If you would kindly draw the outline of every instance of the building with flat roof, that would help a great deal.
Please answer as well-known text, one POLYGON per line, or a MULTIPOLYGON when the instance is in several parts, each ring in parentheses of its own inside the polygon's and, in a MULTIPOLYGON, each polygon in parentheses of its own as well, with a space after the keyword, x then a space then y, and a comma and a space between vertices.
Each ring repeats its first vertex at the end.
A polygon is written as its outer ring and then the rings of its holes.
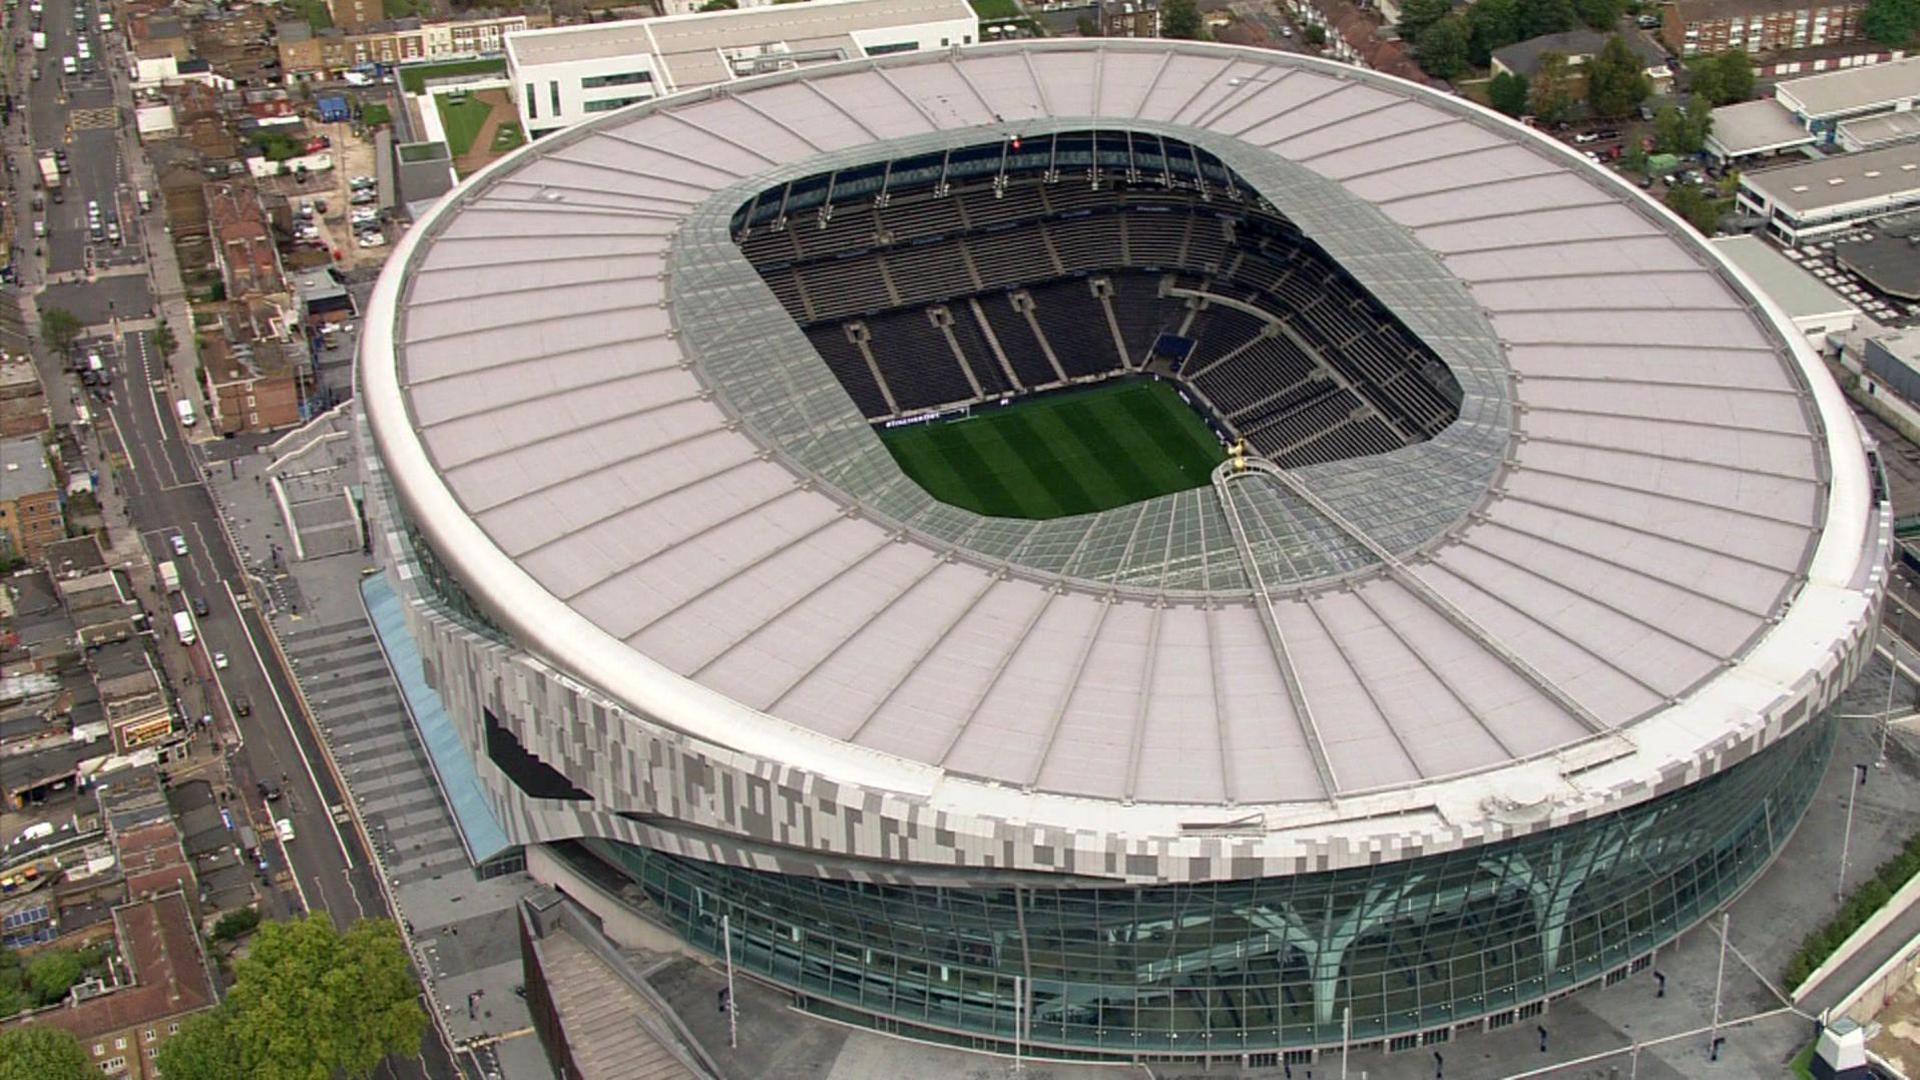
POLYGON ((46 545, 65 538, 65 526, 60 489, 42 441, 35 435, 0 441, 0 554, 37 561, 46 545))
POLYGON ((1812 0, 1675 0, 1664 6, 1661 34, 1668 47, 1683 57, 1740 49, 1753 54, 1840 44, 1857 40, 1863 35, 1859 23, 1868 5, 1866 0, 1839 0, 1817 3, 1812 0))
POLYGON ((1752 236, 1716 238, 1712 242, 1725 258, 1754 282, 1765 296, 1776 304, 1815 345, 1825 351, 1829 335, 1844 334, 1856 325, 1861 313, 1860 309, 1762 239, 1752 236))
POLYGON ((1920 143, 1830 157, 1775 169, 1742 172, 1737 199, 1742 207, 1766 219, 1768 232, 1791 245, 1837 233, 1862 223, 1920 207, 1920 143))
POLYGON ((1836 142, 1847 152, 1858 152, 1897 143, 1920 139, 1920 110, 1909 109, 1840 122, 1836 127, 1836 142))
POLYGON ((1910 302, 1920 301, 1920 233, 1909 229, 1884 229, 1865 241, 1846 244, 1836 252, 1837 259, 1843 267, 1860 277, 1881 293, 1910 302))
POLYGON ((1736 163, 1767 157, 1812 145, 1816 138, 1796 121, 1792 114, 1770 98, 1717 107, 1712 113, 1713 122, 1705 143, 1706 151, 1721 162, 1736 163))
POLYGON ((1846 120, 1883 113, 1908 111, 1920 102, 1920 56, 1846 69, 1781 82, 1775 86, 1774 97, 1806 129, 1826 144, 1836 140, 1838 126, 1846 120))
POLYGON ((1871 654, 1891 546, 1891 513, 1846 400, 1800 328, 1673 214, 1545 135, 1447 94, 1349 65, 1278 51, 1144 39, 1057 39, 864 58, 675 94, 542 139, 444 198, 398 244, 368 302, 356 380, 369 533, 398 617, 490 812, 533 874, 611 923, 647 919, 791 993, 796 1007, 914 1037, 1043 1055, 1222 1063, 1362 1041, 1441 1042, 1463 1025, 1506 1026, 1568 991, 1625 978, 1751 883, 1794 829, 1832 755, 1837 697, 1871 654), (1165 489, 1088 505, 1080 461, 1164 465, 1163 443, 1120 444, 1098 423, 1012 446, 993 483, 1021 474, 1047 508, 989 515, 893 456, 897 434, 950 436, 1136 391, 1171 403, 1202 463, 1165 489))
POLYGON ((511 94, 528 135, 538 137, 611 110, 673 92, 808 65, 978 42, 980 20, 966 0, 815 0, 804 5, 784 4, 514 33, 505 38, 511 94))

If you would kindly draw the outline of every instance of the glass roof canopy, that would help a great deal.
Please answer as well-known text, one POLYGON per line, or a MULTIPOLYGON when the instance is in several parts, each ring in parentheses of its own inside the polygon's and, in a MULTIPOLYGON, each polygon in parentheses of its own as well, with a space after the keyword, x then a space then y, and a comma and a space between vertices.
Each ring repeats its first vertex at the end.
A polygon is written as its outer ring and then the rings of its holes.
POLYGON ((1278 593, 1378 569, 1374 554, 1274 478, 1251 476, 1096 513, 1041 521, 987 517, 936 501, 903 473, 827 366, 734 242, 740 228, 815 209, 841 197, 1009 169, 1043 170, 1060 183, 1086 183, 1093 168, 1214 186, 1226 198, 1253 198, 1289 218, 1447 363, 1463 391, 1459 419, 1432 439, 1387 454, 1304 467, 1293 473, 1316 497, 1398 558, 1438 541, 1483 498, 1501 466, 1511 434, 1508 366, 1493 329, 1461 283, 1403 228, 1335 183, 1285 159, 1198 129, 1152 122, 1089 133, 1081 122, 998 124, 908 138, 827 155, 721 190, 688 216, 671 249, 668 291, 682 349, 717 401, 770 454, 868 516, 964 558, 1075 588, 1148 594, 1247 593, 1253 586, 1222 500, 1230 489, 1264 587, 1278 593))

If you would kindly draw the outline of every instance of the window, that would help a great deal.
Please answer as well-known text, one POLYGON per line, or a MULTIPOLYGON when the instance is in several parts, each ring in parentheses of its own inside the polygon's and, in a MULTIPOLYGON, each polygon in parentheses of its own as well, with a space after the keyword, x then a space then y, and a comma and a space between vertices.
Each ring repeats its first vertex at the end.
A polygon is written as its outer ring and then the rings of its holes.
POLYGON ((590 76, 582 79, 582 89, 589 89, 638 84, 651 83, 652 79, 651 73, 646 71, 636 71, 600 76, 590 76))
POLYGON ((524 99, 526 104, 529 119, 534 119, 538 117, 537 104, 537 98, 535 84, 529 83, 525 85, 524 99))
POLYGON ((917 42, 901 42, 871 46, 866 50, 869 56, 876 56, 911 51, 915 51, 918 47, 917 42))
POLYGON ((103 1043, 95 1043, 92 1048, 94 1057, 100 1057, 104 1056, 105 1048, 103 1043))
POLYGON ((118 1037, 115 1039, 114 1046, 115 1050, 122 1050, 126 1049, 127 1041, 125 1037, 118 1037))
POLYGON ((149 1028, 143 1032, 145 1042, 150 1043, 154 1042, 156 1037, 155 1029, 149 1028))
POLYGON ((168 1033, 171 1035, 180 1033, 180 1022, 170 1022, 168 1026, 168 1033))
POLYGON ((635 103, 650 100, 650 95, 635 96, 586 102, 583 107, 584 111, 590 114, 611 111, 635 103))
POLYGON ((562 113, 559 85, 557 81, 550 81, 550 99, 552 116, 559 117, 562 113))
POLYGON ((509 729, 504 726, 490 709, 483 708, 484 735, 488 755, 507 778, 532 797, 545 799, 584 800, 590 798, 589 794, 573 785, 566 776, 526 749, 509 729))
POLYGON ((111 1074, 125 1070, 126 1060, 124 1056, 117 1056, 100 1063, 102 1073, 111 1074))

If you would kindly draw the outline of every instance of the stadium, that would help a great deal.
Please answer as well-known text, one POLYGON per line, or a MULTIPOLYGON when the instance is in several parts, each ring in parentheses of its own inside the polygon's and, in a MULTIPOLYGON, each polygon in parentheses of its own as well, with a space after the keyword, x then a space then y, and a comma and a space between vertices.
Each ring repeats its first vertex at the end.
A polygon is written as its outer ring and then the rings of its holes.
POLYGON ((1885 485, 1841 394, 1791 323, 1677 218, 1553 141, 1463 101, 1361 70, 1289 54, 1163 41, 1077 40, 913 53, 787 72, 631 107, 539 141, 470 179, 410 232, 375 290, 359 367, 368 515, 427 674, 474 762, 485 807, 540 879, 559 885, 619 934, 670 933, 790 993, 798 1008, 914 1038, 1063 1058, 1277 1059, 1346 1043, 1404 1049, 1532 1018, 1566 990, 1623 977, 1753 881, 1793 831, 1829 758, 1833 703, 1870 653, 1889 548, 1885 485))

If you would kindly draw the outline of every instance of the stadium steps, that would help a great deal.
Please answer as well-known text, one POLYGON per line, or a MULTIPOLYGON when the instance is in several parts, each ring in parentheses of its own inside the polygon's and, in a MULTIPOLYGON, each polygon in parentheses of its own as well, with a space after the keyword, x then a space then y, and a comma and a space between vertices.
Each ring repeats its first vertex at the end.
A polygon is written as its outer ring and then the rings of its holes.
POLYGON ((972 391, 972 399, 984 399, 987 395, 982 383, 974 369, 956 335, 954 325, 955 321, 951 309, 944 306, 936 306, 928 309, 927 314, 930 322, 944 339, 954 359, 972 391))
POLYGON ((1009 304, 1020 314, 1046 362, 1051 369, 1055 378, 1053 386, 1068 383, 1068 377, 1038 321, 1034 299, 1028 291, 1021 290, 1009 296, 1009 304))
POLYGON ((978 296, 968 297, 968 304, 981 336, 1003 372, 1011 389, 1015 391, 1020 391, 1025 389, 987 316, 986 312, 978 296))

